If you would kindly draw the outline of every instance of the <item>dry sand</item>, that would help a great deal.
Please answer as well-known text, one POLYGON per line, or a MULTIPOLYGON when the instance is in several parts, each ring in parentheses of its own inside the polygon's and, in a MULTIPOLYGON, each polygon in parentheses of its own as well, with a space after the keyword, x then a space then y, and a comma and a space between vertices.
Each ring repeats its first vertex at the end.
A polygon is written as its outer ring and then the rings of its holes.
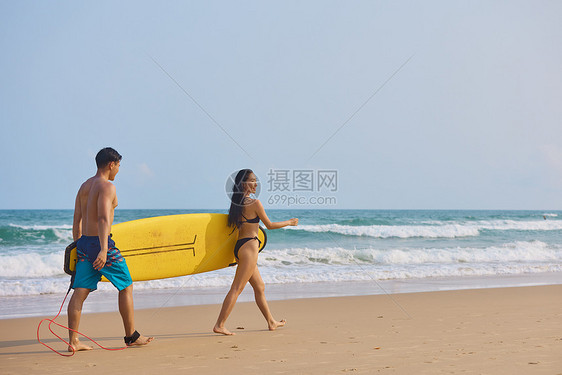
MULTIPOLYGON (((136 311, 137 330, 146 335, 153 335, 157 338, 149 346, 110 352, 98 348, 88 352, 80 352, 69 358, 60 357, 37 342, 35 336, 39 318, 0 320, 0 374, 198 374, 377 374, 562 374, 562 285, 472 290, 350 297, 286 300, 269 302, 276 319, 287 318, 287 326, 274 332, 267 331, 265 322, 254 303, 238 303, 226 325, 238 335, 229 337, 213 334, 211 330, 220 309, 219 305, 192 306, 141 310, 136 311)), ((83 314, 80 330, 109 347, 122 347, 122 327, 118 312, 83 314)), ((45 327, 40 334, 45 341, 59 349, 66 347, 53 338, 45 327)), ((66 315, 56 320, 66 325, 66 315)))

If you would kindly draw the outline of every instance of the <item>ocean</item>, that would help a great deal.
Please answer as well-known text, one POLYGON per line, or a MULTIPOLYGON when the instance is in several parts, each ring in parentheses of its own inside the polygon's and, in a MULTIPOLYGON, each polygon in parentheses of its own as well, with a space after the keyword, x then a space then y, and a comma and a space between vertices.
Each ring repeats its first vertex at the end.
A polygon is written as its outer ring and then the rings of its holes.
MULTIPOLYGON (((272 299, 343 295, 375 294, 477 287, 562 284, 562 211, 483 211, 461 210, 267 210, 270 220, 279 221, 298 216, 300 226, 267 231, 268 242, 257 263, 272 299)), ((69 285, 69 276, 62 271, 64 250, 72 240, 72 210, 0 210, 0 318, 55 314, 69 285)), ((177 278, 134 283, 136 308, 187 304, 220 303, 232 281, 234 269, 228 268, 208 273, 177 278)), ((108 283, 100 283, 99 287, 86 304, 91 311, 117 310, 114 288, 108 283)), ((126 210, 116 209, 115 223, 155 216, 201 212, 227 212, 218 210, 126 210)), ((251 300, 251 293, 245 293, 245 300, 251 300)))

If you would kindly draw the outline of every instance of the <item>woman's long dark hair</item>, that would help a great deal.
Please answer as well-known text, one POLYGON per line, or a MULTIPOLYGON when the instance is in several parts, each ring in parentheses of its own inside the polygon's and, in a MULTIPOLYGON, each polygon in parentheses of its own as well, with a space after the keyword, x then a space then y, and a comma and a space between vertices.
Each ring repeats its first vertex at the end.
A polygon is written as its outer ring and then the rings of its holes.
POLYGON ((251 169, 241 169, 237 174, 234 180, 234 184, 232 190, 231 203, 228 216, 228 225, 232 227, 240 224, 241 220, 242 212, 244 204, 244 184, 248 179, 253 172, 251 169))

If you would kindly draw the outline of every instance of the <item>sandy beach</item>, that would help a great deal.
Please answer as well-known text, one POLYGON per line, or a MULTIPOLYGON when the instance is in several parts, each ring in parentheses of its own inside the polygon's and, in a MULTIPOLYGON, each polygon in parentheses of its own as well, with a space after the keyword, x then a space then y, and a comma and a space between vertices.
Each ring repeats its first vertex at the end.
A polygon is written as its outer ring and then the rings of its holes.
MULTIPOLYGON (((8 319, 0 320, 0 374, 138 373, 259 374, 332 374, 349 373, 366 374, 377 373, 400 374, 562 374, 562 285, 503 288, 351 297, 321 298, 272 301, 270 305, 276 317, 288 319, 287 326, 274 332, 267 331, 265 323, 254 303, 246 302, 238 304, 226 325, 238 335, 229 337, 213 334, 211 329, 221 306, 205 305, 136 310, 137 329, 146 335, 154 335, 157 339, 147 347, 127 349, 123 351, 106 351, 98 348, 88 352, 81 352, 70 358, 60 357, 37 342, 35 336, 39 318, 8 319)), ((106 346, 114 348, 122 346, 122 327, 118 312, 84 314, 80 330, 106 346)), ((65 346, 53 338, 45 326, 40 335, 50 345, 62 350, 65 346)), ((56 320, 66 325, 66 315, 56 320)))

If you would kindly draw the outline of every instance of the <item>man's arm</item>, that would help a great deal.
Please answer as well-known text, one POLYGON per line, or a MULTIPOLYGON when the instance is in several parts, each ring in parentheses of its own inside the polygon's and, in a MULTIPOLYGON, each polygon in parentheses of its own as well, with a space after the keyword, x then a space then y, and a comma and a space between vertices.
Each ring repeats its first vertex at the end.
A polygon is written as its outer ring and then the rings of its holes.
POLYGON ((82 214, 80 200, 80 189, 76 196, 74 212, 73 225, 72 231, 73 235, 73 240, 76 241, 81 237, 82 233, 82 214))
POLYGON ((93 265, 96 270, 99 270, 104 267, 107 259, 108 243, 108 238, 110 234, 111 224, 111 215, 113 208, 113 203, 116 193, 116 189, 114 185, 107 181, 100 190, 98 197, 97 205, 98 217, 97 216, 98 233, 101 249, 96 260, 94 261, 93 265))

